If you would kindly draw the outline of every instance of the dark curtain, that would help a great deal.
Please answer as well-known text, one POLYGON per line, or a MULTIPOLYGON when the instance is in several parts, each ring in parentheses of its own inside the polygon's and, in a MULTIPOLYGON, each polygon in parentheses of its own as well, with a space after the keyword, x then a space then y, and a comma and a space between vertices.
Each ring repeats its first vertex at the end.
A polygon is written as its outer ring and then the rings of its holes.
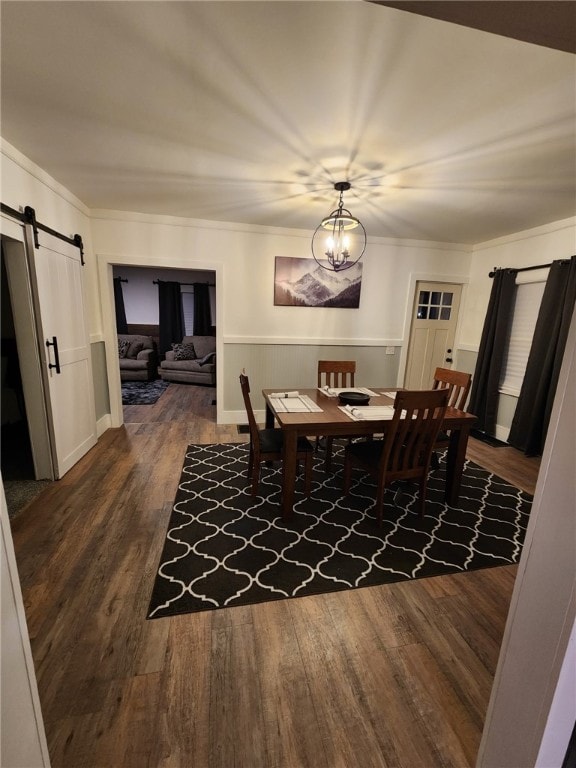
POLYGON ((121 281, 120 276, 113 279, 116 325, 118 335, 119 334, 127 334, 128 330, 121 281))
POLYGON ((467 410, 479 418, 474 428, 491 434, 495 431, 500 379, 514 300, 516 270, 498 269, 495 274, 486 317, 484 324, 476 367, 474 372, 471 395, 467 410))
POLYGON ((194 335, 206 336, 211 335, 211 330, 212 326, 210 305, 209 292, 209 285, 206 283, 194 283, 194 307, 193 330, 194 335))
POLYGON ((576 255, 568 261, 556 261, 552 263, 542 299, 523 382, 508 439, 508 443, 530 455, 541 455, 543 449, 565 348, 569 328, 576 300, 576 255))
POLYGON ((171 343, 180 343, 185 335, 183 314, 181 296, 180 283, 176 282, 158 281, 159 307, 159 354, 161 359, 164 359, 166 351, 171 350, 171 343))

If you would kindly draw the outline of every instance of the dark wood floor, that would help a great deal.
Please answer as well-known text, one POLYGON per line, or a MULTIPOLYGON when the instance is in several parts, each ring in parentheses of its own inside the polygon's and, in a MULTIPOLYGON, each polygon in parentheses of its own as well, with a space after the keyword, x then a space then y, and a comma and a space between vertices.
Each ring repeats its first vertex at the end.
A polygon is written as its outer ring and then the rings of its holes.
MULTIPOLYGON (((53 767, 146 768, 309 768, 474 766, 516 572, 515 566, 149 621, 144 619, 187 444, 245 441, 234 426, 216 426, 213 389, 172 384, 156 405, 125 407, 125 427, 106 431, 95 448, 61 480, 54 483, 11 521, 51 759, 53 767)), ((473 442, 469 454, 477 462, 533 492, 539 464, 506 447, 495 449, 473 442)))

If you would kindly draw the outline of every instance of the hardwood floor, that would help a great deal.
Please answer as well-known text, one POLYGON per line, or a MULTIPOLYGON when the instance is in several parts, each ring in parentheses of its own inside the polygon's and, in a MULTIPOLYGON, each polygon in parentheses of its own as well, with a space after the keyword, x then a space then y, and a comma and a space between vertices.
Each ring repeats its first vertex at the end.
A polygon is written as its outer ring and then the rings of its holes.
MULTIPOLYGON (((105 432, 98 444, 65 477, 48 488, 11 521, 51 759, 53 768, 169 768, 309 768, 474 766, 516 572, 512 566, 330 594, 146 621, 148 603, 187 444, 247 441, 234 425, 215 425, 214 389, 172 384, 156 405, 125 407, 125 427, 105 432)), ((539 467, 510 449, 470 445, 470 457, 501 475, 519 477, 527 490, 533 489, 539 467)))
POLYGON ((540 457, 528 457, 511 446, 493 448, 478 440, 471 438, 468 445, 467 455, 469 459, 506 480, 514 486, 534 495, 540 464, 540 457))

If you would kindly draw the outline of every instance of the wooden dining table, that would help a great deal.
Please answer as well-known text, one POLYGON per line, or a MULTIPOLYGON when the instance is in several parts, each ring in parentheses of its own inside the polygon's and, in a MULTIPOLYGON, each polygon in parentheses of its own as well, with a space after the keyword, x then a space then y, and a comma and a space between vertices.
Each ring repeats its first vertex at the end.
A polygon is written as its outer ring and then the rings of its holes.
MULTIPOLYGON (((318 388, 297 390, 299 395, 315 404, 321 410, 309 412, 287 412, 283 410, 285 403, 276 408, 274 404, 279 402, 270 396, 279 393, 278 389, 262 389, 266 405, 266 428, 273 428, 275 420, 283 432, 282 516, 285 520, 292 518, 297 467, 297 441, 299 436, 328 436, 345 438, 351 436, 371 435, 385 433, 389 419, 360 421, 353 419, 342 410, 337 396, 329 396, 318 388)), ((447 454, 445 500, 450 505, 457 504, 465 459, 469 433, 476 420, 474 415, 449 407, 446 412, 442 429, 450 432, 450 440, 447 454)), ((378 394, 370 399, 370 406, 393 405, 396 388, 372 387, 368 389, 378 394)))

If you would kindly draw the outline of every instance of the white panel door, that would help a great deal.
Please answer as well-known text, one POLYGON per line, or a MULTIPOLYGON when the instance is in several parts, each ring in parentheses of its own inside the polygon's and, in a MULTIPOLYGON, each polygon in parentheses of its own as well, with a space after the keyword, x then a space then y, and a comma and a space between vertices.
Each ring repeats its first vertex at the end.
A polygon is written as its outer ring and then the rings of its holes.
POLYGON ((455 284, 417 282, 414 303, 405 380, 404 386, 409 389, 430 389, 436 367, 451 368, 455 335, 461 294, 461 285, 455 284))
POLYGON ((31 247, 33 290, 36 294, 39 310, 37 318, 41 360, 48 398, 49 421, 56 479, 61 477, 97 442, 95 408, 89 339, 87 332, 80 252, 78 248, 40 231, 39 236, 40 248, 31 247))

